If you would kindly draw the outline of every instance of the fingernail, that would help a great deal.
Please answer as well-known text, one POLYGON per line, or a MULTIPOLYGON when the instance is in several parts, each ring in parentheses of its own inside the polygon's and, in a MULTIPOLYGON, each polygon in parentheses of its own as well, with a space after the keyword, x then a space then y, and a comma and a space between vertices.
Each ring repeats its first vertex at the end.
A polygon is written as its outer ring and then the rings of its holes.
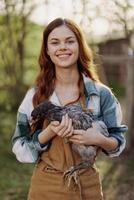
POLYGON ((60 122, 56 121, 52 123, 55 125, 58 125, 59 123, 60 122))

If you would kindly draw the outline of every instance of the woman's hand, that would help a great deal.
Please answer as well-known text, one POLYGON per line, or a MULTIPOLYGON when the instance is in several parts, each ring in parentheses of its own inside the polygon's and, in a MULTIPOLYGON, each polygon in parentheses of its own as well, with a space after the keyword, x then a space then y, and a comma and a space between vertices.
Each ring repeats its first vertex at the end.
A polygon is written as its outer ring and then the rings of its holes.
POLYGON ((96 145, 98 146, 104 138, 106 136, 104 136, 99 132, 98 127, 96 124, 97 123, 92 123, 92 127, 86 130, 87 131, 81 130, 74 130, 73 134, 69 139, 69 141, 77 144, 92 145, 96 145))
POLYGON ((107 151, 111 151, 116 150, 117 146, 118 148, 118 143, 117 139, 116 139, 112 137, 107 137, 105 136, 101 133, 100 132, 98 128, 98 126, 95 122, 93 123, 92 124, 92 128, 87 129, 86 131, 82 130, 74 130, 74 131, 73 135, 69 138, 69 141, 74 143, 76 144, 91 145, 95 145, 107 151))
POLYGON ((57 134, 58 136, 63 137, 68 137, 72 136, 72 135, 74 131, 72 124, 72 119, 69 118, 67 113, 66 115, 62 117, 62 120, 60 124, 58 121, 54 121, 49 124, 51 130, 57 134))

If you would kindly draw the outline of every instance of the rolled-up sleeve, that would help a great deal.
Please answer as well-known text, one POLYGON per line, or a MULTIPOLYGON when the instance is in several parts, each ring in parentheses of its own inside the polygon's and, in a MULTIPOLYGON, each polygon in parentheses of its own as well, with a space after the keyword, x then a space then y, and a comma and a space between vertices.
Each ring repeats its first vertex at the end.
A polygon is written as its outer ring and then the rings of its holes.
POLYGON ((17 120, 16 124, 15 131, 12 138, 12 150, 14 154, 15 154, 18 161, 24 163, 33 163, 37 161, 41 152, 47 150, 50 144, 50 142, 44 143, 46 144, 41 145, 38 140, 38 134, 39 134, 41 130, 36 131, 36 132, 31 135, 30 134, 30 121, 31 113, 33 109, 32 99, 35 91, 34 92, 34 88, 33 88, 29 90, 23 100, 18 110, 17 116, 17 120))
POLYGON ((30 136, 30 128, 29 123, 27 117, 27 115, 23 113, 19 113, 18 111, 17 117, 17 121, 15 130, 14 134, 12 138, 12 150, 14 154, 15 154, 18 161, 24 163, 34 163, 38 160, 39 156, 42 151, 46 151, 47 150, 49 146, 49 142, 45 143, 46 144, 41 145, 38 140, 38 134, 39 134, 41 130, 39 130, 35 132, 30 136))
POLYGON ((124 133, 127 131, 127 127, 128 126, 120 124, 122 123, 122 113, 120 104, 109 88, 105 88, 101 93, 101 104, 102 118, 108 129, 109 135, 109 137, 113 137, 113 138, 117 139, 118 143, 118 147, 115 149, 111 151, 104 152, 111 157, 115 157, 120 155, 124 149, 125 147, 126 142, 124 133))

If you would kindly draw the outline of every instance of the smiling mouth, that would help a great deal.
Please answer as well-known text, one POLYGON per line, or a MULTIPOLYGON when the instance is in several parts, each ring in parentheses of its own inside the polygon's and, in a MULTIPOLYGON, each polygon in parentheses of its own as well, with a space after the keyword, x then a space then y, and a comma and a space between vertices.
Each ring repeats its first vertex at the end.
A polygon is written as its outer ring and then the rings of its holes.
POLYGON ((56 56, 59 58, 67 58, 73 54, 60 54, 56 56))

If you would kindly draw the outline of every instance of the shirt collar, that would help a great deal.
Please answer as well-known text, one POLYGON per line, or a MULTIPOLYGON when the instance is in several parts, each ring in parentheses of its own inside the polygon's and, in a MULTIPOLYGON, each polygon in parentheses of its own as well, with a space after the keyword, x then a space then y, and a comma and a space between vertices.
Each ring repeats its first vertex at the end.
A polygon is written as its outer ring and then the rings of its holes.
POLYGON ((95 83, 91 78, 87 77, 83 74, 82 76, 83 76, 84 87, 85 91, 85 95, 88 96, 95 94, 96 95, 100 96, 98 89, 96 87, 95 83))
MULTIPOLYGON (((89 96, 94 94, 99 96, 99 92, 96 87, 95 84, 95 82, 91 79, 88 77, 87 77, 83 74, 82 73, 84 85, 84 92, 86 97, 90 97, 89 96)), ((56 104, 56 105, 60 105, 59 99, 58 98, 55 92, 55 90, 50 98, 50 101, 56 104)))
POLYGON ((55 90, 49 99, 50 101, 56 105, 61 106, 61 104, 57 96, 55 90))

